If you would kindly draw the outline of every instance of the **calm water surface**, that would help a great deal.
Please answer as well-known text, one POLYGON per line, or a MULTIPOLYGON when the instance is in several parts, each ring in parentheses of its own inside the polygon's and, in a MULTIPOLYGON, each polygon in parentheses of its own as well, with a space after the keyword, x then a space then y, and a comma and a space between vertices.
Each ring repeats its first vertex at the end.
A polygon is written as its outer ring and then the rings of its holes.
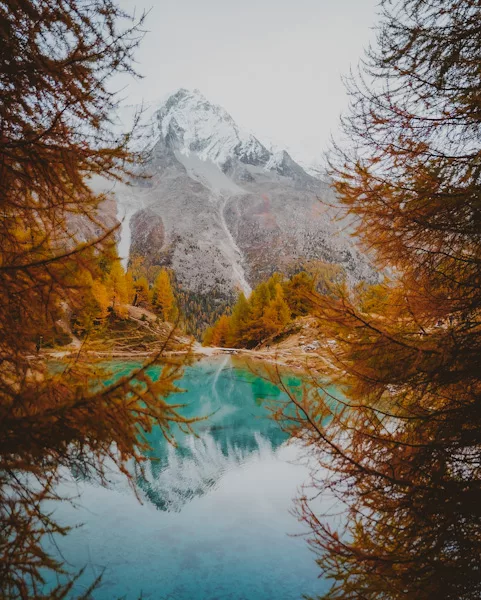
MULTIPOLYGON (((286 436, 269 417, 262 398, 282 397, 277 388, 243 367, 233 365, 229 358, 204 361, 186 369, 179 386, 187 391, 173 400, 189 403, 186 415, 215 414, 197 426, 199 437, 178 434, 179 447, 175 449, 167 445, 158 430, 151 435, 152 450, 143 479, 139 481, 142 505, 122 479, 113 475, 110 490, 78 477, 65 492, 79 495, 76 509, 67 503, 55 507, 55 518, 65 525, 84 524, 56 542, 71 571, 87 567, 76 585, 76 593, 80 592, 100 574, 104 573, 101 586, 92 594, 95 600, 127 599, 186 600, 297 600, 304 594, 315 595, 326 589, 319 577, 319 570, 304 538, 295 535, 303 532, 302 526, 289 512, 298 489, 307 478, 306 468, 297 461, 299 450, 287 441, 286 436)), ((133 365, 116 365, 120 371, 127 372, 133 365)), ((300 381, 293 378, 290 384, 299 385, 300 381)))

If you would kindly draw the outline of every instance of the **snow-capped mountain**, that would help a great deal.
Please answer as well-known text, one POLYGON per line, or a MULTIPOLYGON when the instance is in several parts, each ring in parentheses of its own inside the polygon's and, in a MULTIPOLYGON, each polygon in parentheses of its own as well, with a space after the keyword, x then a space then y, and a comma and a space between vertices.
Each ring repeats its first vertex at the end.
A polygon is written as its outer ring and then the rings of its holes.
POLYGON ((120 245, 121 257, 142 255, 148 264, 167 265, 173 269, 182 288, 197 294, 215 293, 225 297, 233 296, 239 288, 246 292, 275 271, 290 271, 302 261, 317 259, 342 265, 354 281, 372 277, 372 272, 367 261, 355 248, 351 239, 340 232, 331 212, 319 199, 335 202, 335 198, 328 184, 308 174, 286 151, 272 152, 253 135, 242 130, 224 109, 210 102, 198 91, 180 89, 159 105, 148 107, 140 143, 150 150, 147 165, 141 168, 150 178, 134 180, 131 186, 120 186, 115 190, 119 216, 124 216, 120 245))
POLYGON ((238 128, 231 116, 221 107, 210 103, 197 89, 192 92, 182 89, 171 96, 156 114, 156 118, 159 131, 164 139, 175 139, 185 153, 195 152, 200 159, 206 161, 211 161, 222 168, 231 157, 236 156, 245 162, 252 164, 263 164, 269 160, 270 153, 254 136, 238 128))

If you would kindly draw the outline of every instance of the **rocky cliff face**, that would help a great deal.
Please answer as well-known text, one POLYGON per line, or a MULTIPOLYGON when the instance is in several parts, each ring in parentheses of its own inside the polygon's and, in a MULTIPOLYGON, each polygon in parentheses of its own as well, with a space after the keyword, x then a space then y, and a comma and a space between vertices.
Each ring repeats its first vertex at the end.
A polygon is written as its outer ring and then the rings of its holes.
POLYGON ((182 288, 197 294, 219 293, 227 297, 239 290, 249 292, 252 287, 275 271, 288 271, 301 261, 317 259, 343 266, 352 282, 371 278, 373 274, 366 259, 356 250, 351 239, 340 231, 329 209, 320 200, 336 201, 328 185, 306 173, 286 152, 272 153, 252 135, 241 130, 225 110, 210 103, 197 91, 179 90, 160 106, 152 108, 143 142, 151 150, 146 168, 150 178, 131 182, 133 186, 117 188, 116 193, 120 216, 125 215, 120 242, 120 254, 143 255, 150 264, 167 265, 173 269, 182 288))

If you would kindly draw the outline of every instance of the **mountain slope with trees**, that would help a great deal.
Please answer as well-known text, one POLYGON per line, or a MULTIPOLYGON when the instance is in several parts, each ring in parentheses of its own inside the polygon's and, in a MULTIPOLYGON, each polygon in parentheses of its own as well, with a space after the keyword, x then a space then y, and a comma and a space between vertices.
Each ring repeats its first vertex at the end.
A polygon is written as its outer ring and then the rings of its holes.
POLYGON ((286 328, 297 317, 309 315, 314 311, 316 300, 320 292, 335 294, 337 287, 345 285, 345 275, 337 266, 326 264, 317 261, 308 265, 309 271, 301 271, 287 278, 278 273, 256 286, 248 299, 242 292, 231 311, 222 315, 212 327, 206 329, 203 339, 204 346, 243 348, 275 345, 283 334, 290 335, 286 328))
POLYGON ((329 182, 321 181, 308 174, 285 152, 273 153, 252 135, 242 131, 224 109, 212 103, 196 90, 179 89, 162 104, 147 107, 142 144, 148 151, 148 159, 137 172, 149 178, 132 179, 129 187, 117 187, 115 193, 120 212, 128 215, 121 234, 121 243, 125 258, 143 257, 147 266, 165 266, 173 271, 179 286, 185 294, 220 298, 225 303, 232 303, 240 289, 247 296, 252 288, 276 272, 291 274, 301 261, 318 260, 342 266, 353 283, 377 277, 366 257, 357 250, 355 242, 335 220, 336 200, 329 182))

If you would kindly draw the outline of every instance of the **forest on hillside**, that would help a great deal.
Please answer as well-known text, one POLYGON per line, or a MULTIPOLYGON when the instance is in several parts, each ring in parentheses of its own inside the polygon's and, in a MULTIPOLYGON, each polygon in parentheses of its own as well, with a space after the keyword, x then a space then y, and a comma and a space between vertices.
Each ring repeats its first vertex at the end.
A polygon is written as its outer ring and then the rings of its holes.
MULTIPOLYGON (((308 267, 308 271, 302 270, 288 278, 278 273, 273 274, 268 280, 257 285, 247 299, 242 292, 233 307, 216 321, 213 326, 206 328, 203 337, 203 345, 208 346, 220 346, 235 348, 253 348, 261 344, 275 343, 281 335, 286 333, 286 327, 298 317, 314 313, 317 296, 329 294, 335 297, 346 285, 345 275, 339 266, 313 261, 308 267)), ((358 289, 369 288, 372 294, 376 287, 361 283, 358 289)))

